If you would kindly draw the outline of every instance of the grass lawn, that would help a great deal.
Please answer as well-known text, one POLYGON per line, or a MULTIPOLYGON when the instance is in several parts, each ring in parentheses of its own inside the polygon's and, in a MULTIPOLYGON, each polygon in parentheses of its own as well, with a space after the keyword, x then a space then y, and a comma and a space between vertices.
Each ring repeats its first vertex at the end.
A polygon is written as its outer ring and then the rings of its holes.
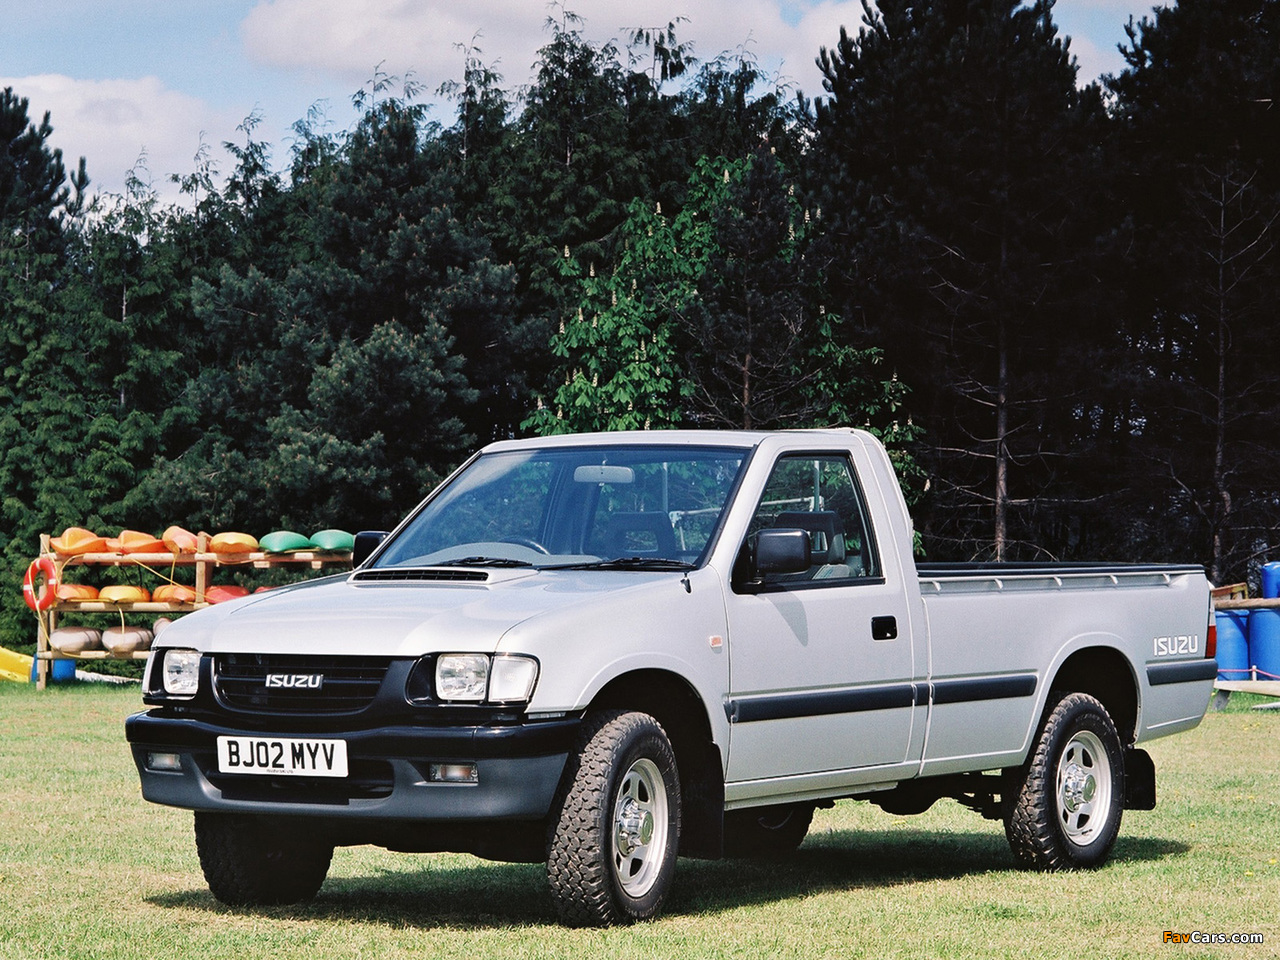
POLYGON ((300 908, 228 909, 207 892, 196 857, 189 813, 144 803, 123 737, 123 717, 140 708, 139 690, 78 683, 37 693, 32 685, 0 685, 0 958, 113 958, 406 958, 445 957, 594 958, 713 957, 966 958, 1279 957, 1280 940, 1280 711, 1250 711, 1252 700, 1236 695, 1228 713, 1211 713, 1197 730, 1148 745, 1156 761, 1160 803, 1153 812, 1127 812, 1112 860, 1098 871, 1043 875, 1016 870, 1000 826, 945 800, 920 817, 892 817, 865 803, 842 802, 820 814, 797 856, 781 862, 681 861, 664 916, 648 924, 609 930, 569 930, 557 926, 541 866, 497 865, 462 855, 399 855, 372 848, 340 849, 317 901, 300 908), (1164 932, 1263 933, 1264 945, 1164 945, 1164 932))

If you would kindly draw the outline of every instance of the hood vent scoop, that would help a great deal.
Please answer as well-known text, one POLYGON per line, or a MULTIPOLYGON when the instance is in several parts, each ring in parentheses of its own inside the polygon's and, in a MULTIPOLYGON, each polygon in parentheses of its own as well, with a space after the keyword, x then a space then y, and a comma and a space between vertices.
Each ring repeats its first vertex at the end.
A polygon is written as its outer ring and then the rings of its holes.
POLYGON ((354 572, 350 581, 359 583, 372 582, 457 582, 484 583, 488 581, 489 574, 483 571, 448 568, 381 568, 354 572))

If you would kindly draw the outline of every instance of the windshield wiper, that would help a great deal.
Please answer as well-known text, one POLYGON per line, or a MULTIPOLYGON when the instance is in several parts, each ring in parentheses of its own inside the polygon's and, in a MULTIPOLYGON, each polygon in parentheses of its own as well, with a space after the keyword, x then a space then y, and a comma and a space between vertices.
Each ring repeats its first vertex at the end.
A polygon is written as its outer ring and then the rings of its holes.
POLYGON ((696 564, 668 558, 632 556, 601 560, 542 566, 541 570, 635 570, 686 571, 695 569, 696 564))
POLYGON ((510 558, 479 556, 468 557, 437 562, 428 565, 435 567, 464 566, 503 567, 532 567, 532 562, 510 558))

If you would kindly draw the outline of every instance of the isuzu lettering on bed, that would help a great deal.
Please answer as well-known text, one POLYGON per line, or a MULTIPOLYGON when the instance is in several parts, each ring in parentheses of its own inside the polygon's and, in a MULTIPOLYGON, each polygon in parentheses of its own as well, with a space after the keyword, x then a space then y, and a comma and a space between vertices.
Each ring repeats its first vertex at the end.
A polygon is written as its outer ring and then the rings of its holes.
POLYGON ((777 855, 801 843, 815 807, 852 796, 897 814, 918 813, 945 796, 1001 821, 1017 861, 1042 870, 1099 865, 1114 845, 1123 810, 1155 805, 1155 766, 1138 744, 1198 725, 1216 672, 1208 584, 1199 566, 915 565, 909 516, 885 450, 866 432, 832 430, 769 433, 680 431, 586 435, 493 443, 465 464, 390 534, 361 534, 354 571, 222 604, 179 620, 162 633, 145 673, 145 711, 126 723, 146 799, 193 810, 199 859, 213 894, 232 905, 302 901, 319 890, 335 845, 375 844, 402 851, 466 851, 495 860, 545 861, 553 898, 564 922, 600 925, 652 917, 662 906, 679 856, 777 855))

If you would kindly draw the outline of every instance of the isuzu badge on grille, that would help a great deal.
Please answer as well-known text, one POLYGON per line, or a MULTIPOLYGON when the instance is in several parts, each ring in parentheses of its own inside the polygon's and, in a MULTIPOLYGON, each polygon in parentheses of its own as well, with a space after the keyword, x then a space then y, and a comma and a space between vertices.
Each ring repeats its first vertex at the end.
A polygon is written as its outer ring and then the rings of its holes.
POLYGON ((323 674, 266 674, 265 683, 266 688, 321 689, 323 684, 323 674))

